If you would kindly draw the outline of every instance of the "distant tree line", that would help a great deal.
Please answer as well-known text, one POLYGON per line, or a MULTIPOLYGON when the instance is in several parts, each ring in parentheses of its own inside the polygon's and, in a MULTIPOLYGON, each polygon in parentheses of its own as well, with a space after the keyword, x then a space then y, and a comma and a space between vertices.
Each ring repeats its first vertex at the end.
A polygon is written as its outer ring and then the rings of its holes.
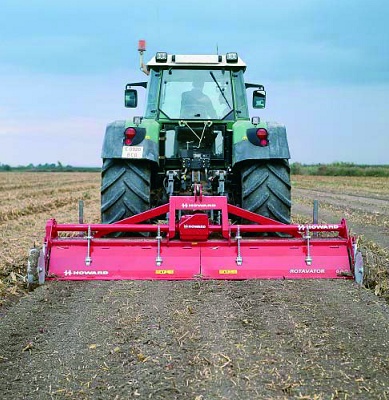
MULTIPOLYGON (((355 176, 378 177, 389 177, 389 165, 360 165, 352 163, 342 162, 337 162, 329 164, 304 164, 297 162, 291 163, 291 173, 295 175, 306 175, 329 176, 355 176)), ((100 167, 76 167, 69 165, 64 165, 58 161, 57 164, 52 163, 38 164, 39 165, 30 164, 26 166, 20 166, 14 167, 7 164, 0 163, 0 171, 21 171, 44 172, 100 172, 100 167)))
POLYGON ((100 171, 100 167, 76 167, 69 165, 64 165, 58 160, 57 164, 53 163, 48 163, 35 165, 33 164, 29 164, 25 166, 16 166, 16 167, 5 164, 0 163, 0 171, 18 171, 22 172, 24 171, 29 172, 27 171, 36 172, 92 172, 96 171, 96 172, 100 171))
POLYGON ((308 165, 295 162, 291 164, 291 173, 297 175, 306 175, 329 176, 353 176, 376 177, 389 177, 389 165, 361 165, 345 162, 336 162, 329 164, 314 164, 308 165))

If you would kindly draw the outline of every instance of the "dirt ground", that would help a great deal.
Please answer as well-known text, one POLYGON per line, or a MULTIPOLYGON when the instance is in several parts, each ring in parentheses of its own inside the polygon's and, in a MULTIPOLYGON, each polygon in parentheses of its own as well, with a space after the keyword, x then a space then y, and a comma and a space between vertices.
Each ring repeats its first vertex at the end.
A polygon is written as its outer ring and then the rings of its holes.
POLYGON ((3 399, 48 399, 52 398, 91 399, 282 399, 295 398, 318 399, 385 399, 389 397, 389 308, 370 293, 347 281, 149 282, 132 282, 53 283, 40 288, 32 295, 21 300, 3 320, 0 330, 1 366, 0 385, 3 399))
MULTIPOLYGON (((371 291, 344 280, 285 281, 198 281, 176 282, 159 281, 85 282, 51 282, 37 289, 11 306, 0 308, 0 398, 5 399, 202 399, 389 399, 389 304, 371 291)), ((323 186, 313 189, 308 182, 299 181, 293 192, 293 217, 299 220, 311 214, 312 199, 321 196, 321 218, 336 221, 345 214, 353 230, 359 234, 371 235, 384 250, 388 245, 388 199, 383 195, 377 197, 362 190, 352 198, 338 195, 352 196, 346 187, 342 189, 323 186)))
POLYGON ((319 200, 319 217, 329 223, 339 222, 341 218, 345 218, 353 232, 357 234, 366 236, 369 240, 373 241, 382 247, 389 250, 389 197, 375 198, 368 196, 364 196, 352 195, 340 192, 336 193, 330 192, 326 190, 315 190, 294 188, 293 192, 295 201, 293 208, 294 215, 300 214, 304 215, 308 215, 312 214, 312 199, 319 200))

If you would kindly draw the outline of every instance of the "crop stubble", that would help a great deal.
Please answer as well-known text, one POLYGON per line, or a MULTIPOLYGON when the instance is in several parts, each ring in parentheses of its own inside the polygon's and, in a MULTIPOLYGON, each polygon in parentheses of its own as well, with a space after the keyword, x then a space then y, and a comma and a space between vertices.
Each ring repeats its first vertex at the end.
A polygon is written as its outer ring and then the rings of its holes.
POLYGON ((0 173, 0 244, 2 251, 0 255, 0 296, 15 295, 24 291, 24 278, 26 271, 26 263, 28 251, 35 243, 40 245, 43 239, 46 221, 51 218, 55 218, 59 222, 69 223, 78 221, 78 201, 83 200, 85 204, 85 219, 90 222, 99 222, 99 183, 100 177, 98 173, 9 173, 0 173))
MULTIPOLYGON (((3 373, 0 377, 0 389, 3 398, 116 399, 139 398, 166 399, 317 399, 387 399, 389 395, 388 308, 368 292, 356 289, 349 281, 317 281, 169 282, 51 282, 11 307, 0 326, 0 362, 3 373)), ((78 220, 77 204, 79 199, 85 200, 85 221, 99 222, 99 193, 100 177, 98 173, 6 173, 0 175, 0 219, 2 252, 0 259, 3 295, 23 293, 23 281, 28 249, 34 242, 41 243, 46 220, 54 217, 60 222, 74 222, 78 220)), ((295 189, 307 191, 294 196, 295 209, 293 219, 298 222, 311 221, 303 209, 307 197, 322 193, 347 192, 373 198, 389 196, 387 181, 363 178, 358 180, 323 178, 293 177, 295 189)), ((375 244, 365 241, 365 257, 373 269, 385 263, 386 251, 375 244)), ((323 197, 323 219, 335 212, 323 197)), ((387 278, 384 270, 375 286, 387 278)), ((347 209, 353 222, 352 204, 348 204, 347 209)), ((382 287, 375 293, 385 295, 382 287)))
MULTIPOLYGON (((78 201, 83 200, 85 204, 85 220, 91 223, 100 221, 99 211, 100 203, 99 195, 100 173, 59 173, 7 172, 0 175, 0 243, 2 250, 0 257, 0 296, 23 292, 26 263, 28 249, 35 243, 41 244, 44 235, 45 221, 54 217, 58 222, 69 223, 78 221, 78 201)), ((365 260, 369 266, 371 277, 369 284, 377 293, 389 299, 389 283, 388 248, 385 241, 389 242, 389 178, 292 176, 293 210, 294 221, 309 222, 307 209, 311 207, 313 197, 320 200, 320 209, 324 211, 323 222, 328 212, 335 218, 344 218, 357 226, 370 225, 372 236, 377 226, 386 230, 377 237, 361 236, 364 248, 365 260)), ((367 232, 355 232, 362 235, 367 232)))

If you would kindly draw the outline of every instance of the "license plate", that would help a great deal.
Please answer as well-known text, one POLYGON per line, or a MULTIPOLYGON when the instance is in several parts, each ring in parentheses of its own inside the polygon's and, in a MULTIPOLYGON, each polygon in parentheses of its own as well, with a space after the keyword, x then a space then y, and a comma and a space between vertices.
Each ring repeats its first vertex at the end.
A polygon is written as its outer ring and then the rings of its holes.
POLYGON ((123 146, 122 153, 122 158, 137 159, 141 159, 143 156, 143 147, 141 146, 123 146))

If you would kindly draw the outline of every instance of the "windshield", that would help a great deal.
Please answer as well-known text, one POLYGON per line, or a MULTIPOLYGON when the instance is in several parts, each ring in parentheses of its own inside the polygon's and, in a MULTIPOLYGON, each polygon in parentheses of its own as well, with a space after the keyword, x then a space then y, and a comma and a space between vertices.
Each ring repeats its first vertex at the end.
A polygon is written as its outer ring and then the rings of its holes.
POLYGON ((220 70, 197 70, 177 69, 163 70, 159 109, 170 119, 222 119, 228 115, 233 109, 233 103, 231 91, 231 80, 230 71, 220 70))

